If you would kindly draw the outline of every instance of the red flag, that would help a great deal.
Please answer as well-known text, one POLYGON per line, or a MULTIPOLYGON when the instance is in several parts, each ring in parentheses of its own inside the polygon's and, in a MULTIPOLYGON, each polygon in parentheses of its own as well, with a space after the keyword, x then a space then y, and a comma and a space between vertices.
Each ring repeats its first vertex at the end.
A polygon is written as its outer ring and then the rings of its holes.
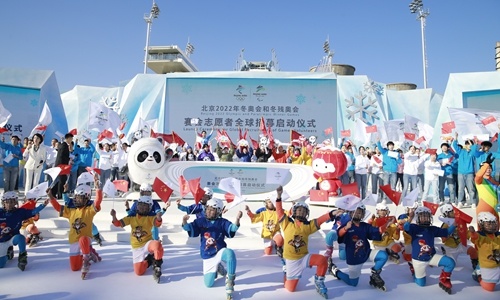
POLYGON ((152 187, 153 189, 163 202, 167 203, 170 197, 173 192, 174 191, 160 179, 157 176, 155 179, 152 187))
POLYGON ((61 170, 59 174, 60 175, 69 175, 71 172, 71 165, 63 164, 59 164, 57 167, 61 168, 61 170))
POLYGON ((182 146, 186 144, 186 142, 177 134, 173 131, 172 130, 172 134, 173 142, 178 144, 178 145, 182 147, 182 146))
POLYGON ((461 242, 465 247, 467 244, 467 239, 468 231, 467 224, 471 223, 473 219, 473 218, 459 209, 455 207, 453 207, 453 209, 455 217, 455 222, 457 227, 457 231, 461 242))
POLYGON ((432 154, 436 155, 437 153, 437 149, 433 149, 429 148, 425 150, 425 153, 429 154, 433 155, 432 154))
POLYGON ((32 210, 36 208, 36 201, 32 200, 29 200, 22 204, 19 208, 23 208, 28 210, 32 210))
POLYGON ((313 201, 329 201, 328 191, 318 190, 310 190, 310 200, 313 201))
POLYGON ((449 121, 451 122, 446 122, 442 123, 442 129, 449 131, 450 134, 452 130, 456 128, 455 123, 454 121, 449 121))
MULTIPOLYGON (((232 141, 229 135, 225 129, 223 129, 222 134, 227 137, 227 138, 229 141, 229 142, 233 149, 237 148, 236 147, 236 146, 232 141)), ((274 144, 274 139, 273 142, 274 144)))
POLYGON ((376 163, 378 164, 382 163, 382 161, 378 156, 374 155, 372 156, 376 163))
POLYGON ((179 183, 180 193, 181 197, 183 197, 187 195, 190 191, 189 186, 186 180, 182 174, 179 178, 179 183))
POLYGON ((198 184, 198 187, 194 194, 193 192, 194 199, 196 204, 198 204, 205 194, 205 192, 198 184))
POLYGON ((118 190, 123 192, 127 192, 128 190, 128 181, 126 180, 114 180, 113 183, 117 191, 118 190))
POLYGON ((351 137, 351 133, 350 129, 346 130, 342 130, 340 131, 341 135, 341 137, 351 137))
POLYGON ((251 144, 253 148, 254 149, 260 148, 259 147, 259 145, 257 141, 251 138, 251 136, 249 136, 250 142, 251 140, 251 144))
POLYGON ((404 136, 406 140, 415 141, 416 135, 413 133, 404 133, 404 136))
MULTIPOLYGON (((271 127, 270 125, 268 128, 268 133, 267 135, 269 139, 269 146, 272 150, 274 148, 275 144, 274 138, 271 127)), ((233 146, 234 148, 234 143, 233 146)))
POLYGON ((423 206, 429 208, 431 210, 431 214, 434 215, 439 207, 439 205, 437 204, 426 201, 422 201, 423 206))
POLYGON ((324 129, 324 133, 325 135, 329 135, 332 134, 333 130, 333 128, 331 127, 327 127, 329 128, 324 129))
POLYGON ((200 185, 201 177, 197 178, 188 180, 188 186, 190 191, 195 199, 196 204, 198 204, 200 199, 196 199, 196 195, 199 189, 200 189, 200 185))
POLYGON ((265 120, 263 116, 262 116, 260 120, 260 131, 261 131, 263 135, 267 135, 267 131, 265 123, 265 120))
POLYGON ((101 141, 106 138, 111 138, 113 137, 113 133, 111 131, 104 129, 106 130, 104 130, 100 133, 99 133, 98 137, 98 141, 101 141))
POLYGON ((44 131, 47 129, 47 125, 39 125, 41 126, 37 126, 34 128, 35 130, 44 131))
POLYGON ((424 136, 419 137, 417 140, 414 141, 418 144, 420 144, 424 142, 425 140, 426 142, 426 140, 424 136))
POLYGON ((389 183, 386 185, 380 186, 380 188, 387 196, 392 202, 398 206, 402 194, 399 192, 392 190, 392 189, 389 183))
POLYGON ((71 130, 70 129, 69 133, 75 136, 77 135, 77 128, 75 128, 71 130))
POLYGON ((290 130, 290 142, 297 141, 302 137, 304 136, 298 132, 294 130, 290 130))
POLYGON ((2 127, 1 129, 0 127, 0 133, 8 132, 8 129, 2 127))
POLYGON ((376 133, 377 131, 377 125, 370 125, 372 126, 367 126, 366 129, 366 133, 376 133))
POLYGON ((481 120, 481 123, 486 126, 487 125, 492 123, 496 121, 496 118, 493 116, 489 116, 485 118, 486 119, 481 120))
POLYGON ((356 182, 340 186, 342 192, 342 196, 351 195, 353 195, 359 198, 360 196, 359 189, 356 182))
POLYGON ((495 134, 491 139, 491 141, 492 143, 497 141, 498 139, 498 132, 496 133, 495 134))
POLYGON ((101 174, 101 170, 98 168, 86 167, 85 169, 90 173, 91 173, 93 176, 95 172, 96 173, 100 175, 101 174))
POLYGON ((447 129, 443 128, 442 127, 441 131, 443 135, 450 134, 452 133, 452 130, 447 129))
POLYGON ((234 200, 235 196, 236 195, 227 192, 227 194, 226 192, 224 196, 226 201, 226 202, 230 203, 234 200))

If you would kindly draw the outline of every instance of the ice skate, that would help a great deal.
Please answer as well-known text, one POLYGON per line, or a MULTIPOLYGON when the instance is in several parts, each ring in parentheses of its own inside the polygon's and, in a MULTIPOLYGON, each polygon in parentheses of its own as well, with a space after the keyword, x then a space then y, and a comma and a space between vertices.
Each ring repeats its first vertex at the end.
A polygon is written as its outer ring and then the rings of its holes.
POLYGON ((7 254, 8 260, 12 260, 14 256, 14 250, 13 246, 9 246, 7 252, 7 254))
POLYGON ((386 252, 388 255, 390 260, 396 264, 399 264, 400 262, 400 256, 399 254, 395 252, 391 249, 386 248, 386 252))
POLYGON ((226 280, 225 284, 227 300, 232 300, 233 298, 234 286, 235 274, 228 274, 226 278, 226 280))
POLYGON ((475 269, 472 273, 472 279, 477 282, 479 283, 481 280, 481 273, 480 269, 475 269))
POLYGON ((219 263, 217 267, 217 274, 224 278, 227 274, 227 272, 223 265, 221 264, 223 263, 219 263))
POLYGON ((90 268, 90 255, 84 255, 83 258, 83 263, 81 271, 82 272, 81 275, 82 280, 86 279, 87 276, 90 268))
POLYGON ((19 254, 18 263, 18 268, 22 271, 24 271, 26 267, 27 263, 27 253, 26 251, 24 252, 19 254))
POLYGON ((380 276, 381 270, 374 270, 372 267, 371 272, 371 274, 369 284, 374 287, 383 291, 386 291, 385 283, 383 279, 380 276))
POLYGON ((326 299, 328 299, 327 290, 327 289, 324 282, 325 278, 326 277, 322 276, 315 275, 315 278, 314 276, 316 290, 320 295, 326 299))
POLYGON ((102 246, 102 242, 103 242, 102 238, 98 232, 97 234, 93 235, 93 238, 99 246, 102 246))
POLYGON ((158 283, 160 283, 160 279, 162 274, 161 270, 161 266, 163 262, 163 260, 161 259, 159 260, 154 260, 153 265, 153 276, 154 280, 158 283))
POLYGON ((451 294, 451 291, 452 285, 450 280, 451 272, 448 272, 442 271, 439 278, 439 284, 440 288, 441 288, 449 294, 451 294))

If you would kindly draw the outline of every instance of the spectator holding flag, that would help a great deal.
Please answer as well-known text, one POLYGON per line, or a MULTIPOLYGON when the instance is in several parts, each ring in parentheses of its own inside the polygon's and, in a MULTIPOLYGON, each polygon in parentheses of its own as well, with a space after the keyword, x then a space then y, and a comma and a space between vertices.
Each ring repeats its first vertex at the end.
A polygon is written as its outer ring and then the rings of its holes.
POLYGON ((43 136, 37 132, 33 137, 33 143, 28 145, 28 146, 23 154, 23 156, 26 161, 25 167, 26 171, 26 178, 25 191, 29 191, 34 187, 39 184, 44 162, 46 161, 47 155, 46 147, 43 144, 43 136))
MULTIPOLYGON (((57 151, 57 155, 54 164, 55 168, 56 167, 62 164, 67 165, 70 163, 70 154, 72 151, 73 146, 72 145, 73 137, 74 137, 72 133, 67 133, 64 137, 64 142, 60 143, 57 151)), ((58 199, 62 199, 62 195, 64 190, 64 186, 68 178, 68 175, 59 175, 59 180, 52 189, 52 194, 58 199)))
POLYGON ((445 172, 439 179, 439 189, 438 187, 439 192, 440 204, 444 204, 444 199, 445 201, 444 194, 445 184, 449 185, 448 186, 450 201, 450 203, 455 203, 455 196, 456 198, 455 189, 455 182, 453 176, 454 172, 456 173, 452 165, 455 155, 449 151, 449 143, 442 143, 441 148, 442 152, 437 156, 437 159, 441 165, 441 169, 445 172))

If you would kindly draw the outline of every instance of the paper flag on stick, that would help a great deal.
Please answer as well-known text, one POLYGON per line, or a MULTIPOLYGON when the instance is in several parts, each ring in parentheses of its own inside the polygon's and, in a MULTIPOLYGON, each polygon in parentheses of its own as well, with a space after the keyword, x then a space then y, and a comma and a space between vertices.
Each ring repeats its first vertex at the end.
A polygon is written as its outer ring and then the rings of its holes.
POLYGON ((26 198, 29 199, 35 199, 43 197, 47 195, 48 183, 47 181, 44 182, 36 186, 30 190, 26 193, 26 198))
POLYGON ((153 184, 152 188, 160 198, 162 201, 166 203, 169 199, 173 191, 170 187, 157 177, 156 177, 153 184))

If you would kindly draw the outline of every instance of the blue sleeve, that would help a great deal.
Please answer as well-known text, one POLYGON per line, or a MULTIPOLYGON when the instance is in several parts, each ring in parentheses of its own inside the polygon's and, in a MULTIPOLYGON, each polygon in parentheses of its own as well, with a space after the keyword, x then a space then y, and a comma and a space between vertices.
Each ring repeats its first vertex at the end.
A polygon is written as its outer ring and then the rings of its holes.
POLYGON ((232 238, 234 237, 236 233, 239 228, 240 227, 234 224, 232 222, 229 227, 229 233, 228 237, 232 238))
POLYGON ((447 228, 448 236, 452 234, 455 230, 456 229, 456 225, 453 225, 447 228))
POLYGON ((405 232, 409 232, 410 230, 410 222, 405 222, 404 226, 403 227, 405 232))
POLYGON ((461 151, 460 147, 459 147, 457 142, 455 139, 452 143, 452 149, 459 155, 461 151))
POLYGON ((63 196, 64 204, 64 205, 69 206, 70 202, 72 202, 72 200, 68 195, 67 193, 63 193, 62 196, 63 196))
POLYGON ((377 146, 382 155, 384 155, 389 151, 385 148, 383 148, 379 140, 377 143, 377 146))
POLYGON ((193 223, 187 223, 187 224, 182 226, 183 229, 188 232, 189 237, 196 237, 195 232, 195 226, 193 226, 193 223))
POLYGON ((369 239, 376 241, 378 241, 382 240, 382 236, 380 232, 378 227, 370 226, 372 225, 367 224, 368 226, 368 235, 369 239))
POLYGON ((182 211, 187 213, 188 211, 187 207, 180 204, 177 206, 178 209, 182 211))
POLYGON ((160 210, 161 212, 161 208, 158 202, 157 201, 153 201, 153 205, 151 210, 155 212, 155 214, 159 212, 160 210))
POLYGON ((134 201, 134 202, 127 214, 130 216, 135 216, 137 213, 137 201, 134 201))
POLYGON ((44 209, 46 206, 44 204, 40 204, 40 205, 36 207, 36 208, 31 211, 31 216, 34 216, 44 209))

